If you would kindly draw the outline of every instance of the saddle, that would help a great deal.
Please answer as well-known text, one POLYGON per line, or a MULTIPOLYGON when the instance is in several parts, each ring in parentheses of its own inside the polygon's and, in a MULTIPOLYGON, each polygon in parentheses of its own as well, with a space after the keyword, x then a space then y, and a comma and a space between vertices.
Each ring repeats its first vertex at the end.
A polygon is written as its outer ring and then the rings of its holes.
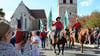
MULTIPOLYGON (((53 41, 52 42, 52 44, 57 43, 59 42, 57 41, 61 38, 59 38, 60 34, 60 31, 59 31, 56 36, 55 41, 53 41)), ((53 40, 54 36, 53 38, 54 35, 51 35, 51 41, 52 39, 53 40)), ((51 32, 54 34, 54 31, 51 32)))

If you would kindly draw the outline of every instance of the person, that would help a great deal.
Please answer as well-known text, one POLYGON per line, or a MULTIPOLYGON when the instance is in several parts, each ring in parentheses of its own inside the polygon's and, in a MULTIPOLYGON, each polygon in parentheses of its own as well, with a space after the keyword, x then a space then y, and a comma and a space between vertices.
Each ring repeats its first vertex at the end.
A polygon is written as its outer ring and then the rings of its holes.
POLYGON ((16 33, 12 32, 12 37, 10 41, 10 42, 15 48, 16 39, 15 34, 16 33))
POLYGON ((35 31, 32 32, 32 38, 31 36, 32 42, 32 56, 40 56, 40 50, 41 42, 40 37, 37 36, 35 31))
POLYGON ((16 30, 16 36, 15 34, 16 40, 15 47, 20 50, 21 48, 21 46, 23 38, 23 32, 21 26, 19 26, 19 22, 16 30))
POLYGON ((24 50, 23 54, 18 51, 14 46, 13 48, 13 45, 9 43, 12 36, 12 31, 13 31, 11 27, 8 22, 4 21, 5 20, 0 20, 0 56, 30 56, 30 50, 29 52, 30 48, 30 44, 31 42, 27 40, 27 42, 24 47, 24 50))
POLYGON ((42 46, 41 44, 42 48, 45 48, 45 43, 46 37, 47 37, 45 32, 43 28, 40 33, 40 37, 42 42, 42 46))
POLYGON ((81 24, 78 19, 77 17, 76 22, 72 27, 73 28, 75 28, 75 36, 77 42, 78 39, 78 33, 81 28, 81 24))
POLYGON ((64 28, 62 22, 60 22, 61 17, 57 17, 56 20, 56 22, 51 25, 56 27, 54 35, 54 40, 53 38, 52 43, 54 43, 56 39, 56 36, 59 31, 64 28))

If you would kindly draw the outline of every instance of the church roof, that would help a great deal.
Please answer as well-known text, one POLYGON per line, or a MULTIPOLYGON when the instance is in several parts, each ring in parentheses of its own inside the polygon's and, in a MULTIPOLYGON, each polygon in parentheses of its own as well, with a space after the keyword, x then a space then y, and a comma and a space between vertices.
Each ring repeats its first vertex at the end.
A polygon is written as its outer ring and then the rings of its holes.
POLYGON ((41 19, 39 18, 43 19, 46 18, 45 11, 42 9, 36 9, 38 10, 34 9, 30 9, 26 6, 25 6, 30 14, 31 15, 37 19, 41 19))
POLYGON ((46 18, 45 11, 43 10, 29 10, 31 15, 36 18, 42 18, 40 19, 45 18, 46 18))

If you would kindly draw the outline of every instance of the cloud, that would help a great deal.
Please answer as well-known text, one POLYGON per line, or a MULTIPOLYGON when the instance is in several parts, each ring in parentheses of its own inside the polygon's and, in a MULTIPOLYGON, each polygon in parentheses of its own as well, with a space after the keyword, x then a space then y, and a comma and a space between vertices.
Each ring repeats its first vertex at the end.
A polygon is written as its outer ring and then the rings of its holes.
POLYGON ((82 4, 80 5, 84 7, 85 6, 90 6, 93 2, 93 0, 86 0, 88 1, 83 1, 79 4, 82 4))
POLYGON ((79 16, 83 16, 83 14, 79 14, 79 16))
POLYGON ((9 21, 11 21, 11 16, 13 15, 14 11, 8 11, 7 13, 6 11, 5 19, 9 21))

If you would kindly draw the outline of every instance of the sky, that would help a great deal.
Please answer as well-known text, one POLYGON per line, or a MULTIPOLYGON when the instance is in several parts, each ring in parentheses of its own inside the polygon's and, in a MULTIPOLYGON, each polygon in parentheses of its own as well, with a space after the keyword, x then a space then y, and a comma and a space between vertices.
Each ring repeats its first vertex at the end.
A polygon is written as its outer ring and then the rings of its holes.
MULTIPOLYGON (((3 8, 3 10, 5 13, 6 14, 5 17, 6 20, 10 21, 10 17, 11 17, 18 6, 21 1, 23 1, 26 6, 30 9, 44 9, 46 13, 47 18, 48 18, 50 10, 51 7, 52 9, 53 20, 56 20, 54 19, 58 16, 57 5, 57 0, 0 0, 0 8, 3 8)), ((80 16, 90 15, 93 11, 98 10, 96 11, 100 11, 100 2, 99 4, 100 0, 77 0, 77 4, 78 2, 77 7, 78 11, 77 9, 77 14, 80 16)))

